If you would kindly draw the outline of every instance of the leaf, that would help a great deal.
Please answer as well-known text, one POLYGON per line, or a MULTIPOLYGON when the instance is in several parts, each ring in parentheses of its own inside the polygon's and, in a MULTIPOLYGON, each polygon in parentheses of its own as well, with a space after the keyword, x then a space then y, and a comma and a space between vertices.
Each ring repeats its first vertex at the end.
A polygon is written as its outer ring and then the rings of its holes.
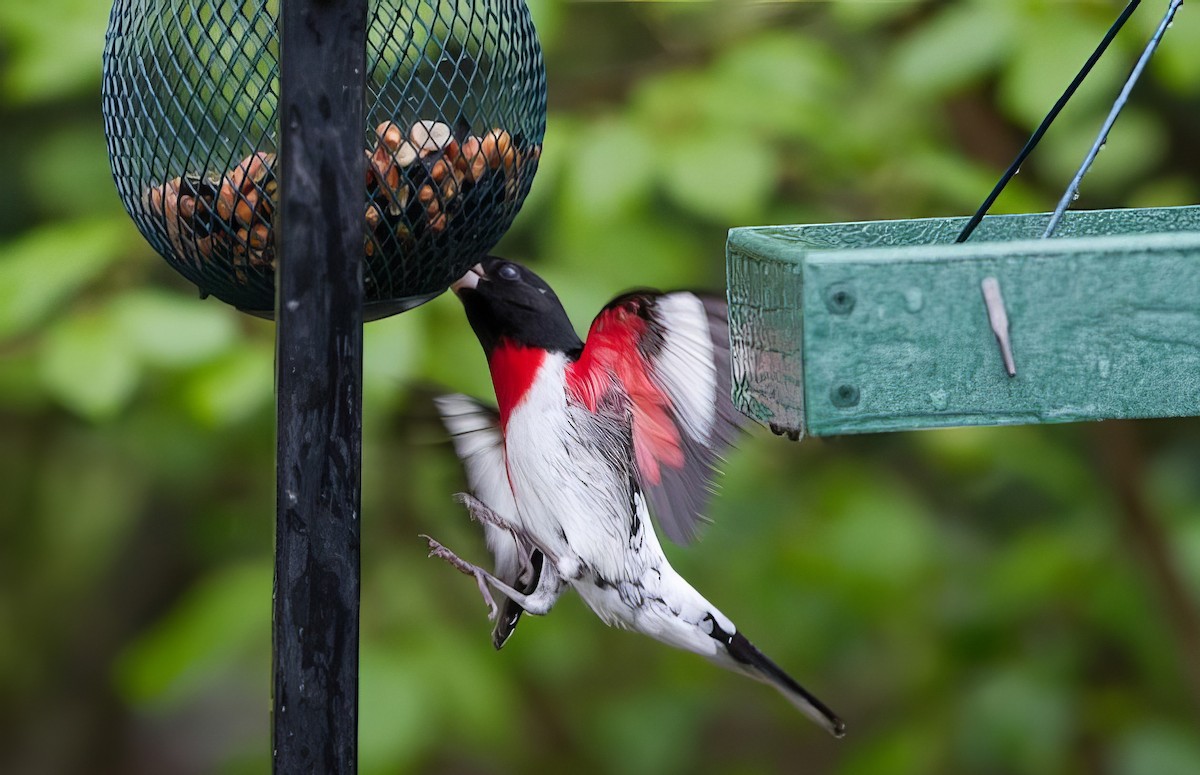
POLYGON ((939 723, 929 723, 924 720, 930 714, 914 708, 916 718, 899 719, 880 734, 872 736, 847 754, 836 771, 845 775, 856 773, 870 773, 874 775, 908 775, 912 773, 930 773, 938 771, 938 761, 944 731, 939 723))
MULTIPOLYGON (((1064 9, 1045 8, 1021 16, 1022 24, 1016 35, 1017 46, 1002 74, 999 87, 999 101, 1007 114, 1028 129, 1034 128, 1050 110, 1106 32, 1109 24, 1064 9)), ((1086 116, 1103 115, 1117 94, 1128 69, 1128 64, 1122 61, 1118 51, 1113 50, 1100 60, 1063 112, 1058 126, 1086 116)), ((1055 133, 1053 128, 1047 136, 1048 141, 1055 133)))
POLYGON ((110 10, 109 4, 82 0, 58 0, 52 9, 41 3, 9 2, 0 5, 0 26, 8 51, 4 68, 0 70, 0 88, 12 100, 18 102, 44 102, 92 89, 100 80, 99 64, 105 40, 104 34, 110 10))
POLYGON ((416 367, 420 363, 426 341, 421 323, 425 318, 412 315, 398 315, 368 324, 364 330, 363 390, 365 400, 370 404, 390 403, 398 399, 401 394, 402 384, 411 377, 416 367))
MULTIPOLYGON (((1114 124, 1107 142, 1081 184, 1079 202, 1071 207, 1086 207, 1090 191, 1111 195, 1123 196, 1131 182, 1143 176, 1160 163, 1168 147, 1165 129, 1159 121, 1136 107, 1128 107, 1114 124)), ((1039 149, 1037 163, 1045 169, 1046 176, 1056 183, 1055 201, 1066 187, 1091 147, 1103 122, 1099 117, 1093 122, 1066 123, 1046 136, 1043 147, 1039 149)))
POLYGON ((601 700, 602 704, 590 712, 597 734, 590 739, 596 759, 607 763, 606 771, 636 775, 696 771, 698 752, 701 747, 704 709, 700 704, 680 702, 678 698, 643 688, 639 696, 620 695, 615 699, 601 700), (638 757, 628 757, 628 751, 638 751, 638 757))
POLYGON ((704 107, 709 97, 710 85, 706 79, 697 73, 686 71, 671 71, 645 80, 636 86, 630 98, 632 116, 651 131, 656 140, 663 141, 673 138, 682 132, 688 131, 705 117, 704 107))
POLYGON ((964 687, 962 691, 965 701, 957 718, 958 739, 966 772, 1061 772, 1074 721, 1067 690, 1024 667, 1000 669, 984 674, 974 687, 964 687))
POLYGON ((865 2, 861 0, 831 0, 831 12, 837 20, 850 29, 859 28, 867 29, 882 26, 904 15, 912 12, 912 4, 904 2, 865 2))
POLYGON ((563 193, 568 206, 579 212, 600 219, 612 217, 622 210, 643 205, 650 190, 654 171, 654 153, 650 142, 636 126, 618 119, 605 119, 595 123, 576 138, 572 163, 567 173, 567 186, 563 193))
POLYGON ((274 389, 273 351, 265 343, 248 342, 243 346, 235 348, 213 362, 206 364, 192 377, 184 391, 184 403, 196 419, 208 426, 225 427, 245 421, 271 403, 274 389))
POLYGON ((1156 177, 1130 193, 1125 203, 1129 207, 1139 208, 1144 207, 1162 207, 1192 205, 1200 200, 1200 188, 1196 181, 1181 170, 1180 174, 1174 176, 1156 177))
POLYGON ((559 0, 526 0, 525 4, 528 8, 536 29, 540 43, 547 50, 552 49, 560 39, 566 13, 564 6, 559 0))
MULTIPOLYGON (((954 212, 973 211, 991 189, 1001 174, 999 170, 985 169, 964 159, 961 155, 938 149, 916 150, 892 160, 892 166, 915 199, 919 193, 936 196, 942 208, 948 207, 954 212)), ((1006 187, 1002 196, 989 211, 993 214, 1008 212, 1032 212, 1042 204, 1019 176, 1006 187)))
POLYGON ((1151 722, 1138 727, 1117 739, 1113 767, 1109 770, 1116 775, 1192 775, 1200 771, 1200 745, 1197 741, 1194 729, 1183 729, 1164 723, 1151 722))
POLYGON ((266 649, 270 628, 273 570, 269 562, 262 561, 219 568, 200 581, 160 620, 121 654, 116 664, 116 682, 120 691, 131 703, 139 705, 178 703, 204 689, 215 675, 227 671, 251 649, 266 649))
POLYGON ((1093 588, 1090 582, 1103 567, 1104 547, 1101 536, 1088 535, 1086 530, 1070 530, 1066 526, 1056 525, 1054 530, 1048 527, 1032 528, 1014 538, 1004 553, 993 560, 985 570, 985 579, 977 586, 986 593, 984 599, 994 621, 1003 621, 1008 616, 1017 617, 1035 611, 1062 596, 1085 595, 1093 588))
POLYGON ((915 95, 942 94, 960 89, 977 81, 1009 55, 1013 39, 1017 31, 1017 17, 1011 8, 994 3, 960 3, 946 7, 936 18, 916 29, 913 34, 902 39, 893 52, 889 74, 899 88, 908 90, 915 95))
POLYGON ((40 350, 22 350, 0 357, 0 402, 8 412, 30 415, 49 403, 37 367, 40 358, 40 350))
POLYGON ((844 119, 844 90, 849 83, 845 69, 825 45, 816 40, 801 38, 789 33, 759 36, 726 52, 713 68, 705 100, 708 115, 729 129, 755 137, 793 137, 817 140, 827 134, 830 126, 844 119))
POLYGON ((60 220, 67 220, 96 215, 111 218, 114 226, 127 218, 114 185, 101 118, 97 115, 39 128, 39 133, 31 138, 32 144, 20 154, 21 169, 30 199, 40 212, 60 220), (69 188, 64 192, 64 181, 69 181, 69 188))
POLYGON ((860 490, 843 492, 834 507, 838 518, 830 524, 823 542, 829 555, 846 574, 853 575, 865 588, 873 586, 880 590, 912 588, 933 563, 937 555, 937 541, 928 516, 918 504, 911 503, 899 487, 887 488, 887 481, 879 480, 871 491, 860 490))
POLYGON ((386 649, 368 639, 361 647, 359 744, 360 766, 364 773, 393 773, 411 763, 427 750, 436 734, 436 719, 425 704, 436 691, 429 682, 437 682, 417 659, 386 649))
POLYGON ((777 166, 773 155, 763 143, 737 131, 715 131, 680 138, 660 150, 659 174, 668 193, 676 203, 700 217, 727 225, 750 223, 765 204, 775 186, 777 166))
POLYGON ((1200 599, 1200 504, 1195 504, 1193 513, 1188 514, 1186 519, 1176 529, 1172 538, 1175 553, 1179 558, 1177 565, 1194 599, 1200 599))
POLYGON ((147 487, 143 472, 135 462, 120 454, 96 454, 93 447, 63 445, 41 465, 39 473, 38 530, 42 533, 46 555, 42 568, 47 577, 83 600, 87 589, 104 583, 105 576, 126 550, 132 533, 138 530, 147 487))
MULTIPOLYGON (((1194 9, 1187 7, 1178 13, 1149 66, 1156 79, 1176 93, 1181 98, 1194 99, 1200 88, 1200 46, 1189 44, 1200 39, 1200 16, 1194 13, 1194 9)), ((1157 26, 1160 19, 1157 15, 1147 14, 1142 20, 1144 38, 1148 39, 1152 29, 1157 26)))
POLYGON ((487 400, 493 400, 492 386, 486 362, 477 339, 466 321, 461 302, 450 292, 407 314, 417 316, 423 321, 427 339, 422 349, 421 375, 425 378, 487 400))
POLYGON ((178 368, 209 360, 229 349, 237 337, 236 311, 224 305, 198 303, 194 298, 156 290, 141 290, 124 294, 112 301, 116 323, 131 349, 147 364, 169 368, 178 368))
POLYGON ((579 216, 560 219, 552 245, 563 256, 562 265, 574 269, 570 278, 552 283, 578 326, 586 327, 595 313, 622 287, 635 284, 652 287, 666 287, 694 282, 702 268, 714 267, 719 271, 720 261, 719 249, 705 261, 698 261, 696 256, 703 256, 705 242, 694 232, 644 218, 617 219, 612 221, 597 221, 579 216), (593 300, 592 304, 581 305, 571 300, 571 284, 584 287, 593 300))
POLYGON ((61 308, 72 296, 102 275, 131 246, 130 227, 121 221, 111 219, 66 222, 33 230, 16 241, 0 247, 0 340, 31 330, 61 308))
POLYGON ((576 123, 560 114, 551 113, 547 121, 547 137, 553 138, 553 142, 544 144, 530 191, 513 223, 512 228, 502 237, 496 252, 500 255, 506 255, 504 248, 511 235, 520 236, 524 232, 537 230, 545 219, 544 213, 556 205, 561 189, 558 183, 574 164, 576 123))
POLYGON ((88 312, 65 318, 50 331, 42 348, 39 372, 43 383, 55 398, 70 410, 95 421, 112 418, 127 405, 137 387, 140 376, 137 360, 111 316, 105 312, 88 312))

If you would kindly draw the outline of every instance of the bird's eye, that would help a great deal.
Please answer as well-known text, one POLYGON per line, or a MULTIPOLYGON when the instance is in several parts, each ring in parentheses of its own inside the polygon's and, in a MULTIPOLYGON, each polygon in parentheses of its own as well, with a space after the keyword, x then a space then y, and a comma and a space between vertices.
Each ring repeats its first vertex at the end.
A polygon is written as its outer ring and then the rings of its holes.
POLYGON ((497 271, 497 275, 502 279, 512 281, 520 278, 520 273, 517 267, 512 264, 503 264, 497 271))

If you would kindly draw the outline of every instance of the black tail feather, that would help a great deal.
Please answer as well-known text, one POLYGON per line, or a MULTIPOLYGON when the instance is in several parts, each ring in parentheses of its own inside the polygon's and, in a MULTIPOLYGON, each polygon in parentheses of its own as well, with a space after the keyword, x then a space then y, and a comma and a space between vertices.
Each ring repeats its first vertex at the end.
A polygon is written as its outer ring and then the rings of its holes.
MULTIPOLYGON (((505 644, 515 629, 524 611, 520 605, 511 599, 505 598, 503 603, 493 631, 493 645, 496 650, 500 650, 505 644)), ((523 585, 518 583, 514 584, 519 591, 527 595, 532 594, 539 584, 544 557, 541 551, 533 549, 530 556, 530 562, 532 566, 532 577, 523 585)))
POLYGON ((837 738, 843 737, 845 733, 845 723, 832 711, 759 650, 741 632, 727 633, 717 622, 713 614, 705 616, 711 628, 711 637, 723 643, 729 656, 740 670, 749 676, 773 686, 801 711, 837 738))
POLYGON ((506 598, 503 604, 495 626, 493 630, 493 645, 496 650, 500 650, 511 635, 516 627, 524 611, 522 607, 514 601, 506 598))
POLYGON ((731 657, 738 662, 749 667, 761 679, 775 687, 803 712, 836 737, 841 738, 845 733, 845 723, 831 710, 765 655, 738 631, 725 644, 731 657))

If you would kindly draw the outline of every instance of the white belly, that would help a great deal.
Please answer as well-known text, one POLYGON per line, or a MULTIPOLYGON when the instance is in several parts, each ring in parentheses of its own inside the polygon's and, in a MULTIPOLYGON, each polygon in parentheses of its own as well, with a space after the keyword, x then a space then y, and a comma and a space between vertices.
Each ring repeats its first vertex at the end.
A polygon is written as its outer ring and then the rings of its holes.
POLYGON ((671 568, 651 524, 645 498, 636 486, 626 425, 604 419, 567 400, 563 359, 549 356, 530 390, 511 414, 505 432, 506 465, 522 529, 554 560, 559 574, 579 592, 589 607, 608 624, 642 632, 663 642, 710 657, 716 653, 718 643, 707 635, 706 616, 714 616, 724 630, 734 632, 733 625, 671 568))
POLYGON ((640 503, 634 504, 630 455, 619 424, 600 420, 585 409, 568 401, 565 386, 565 356, 549 356, 522 402, 512 411, 505 432, 505 452, 510 482, 523 528, 546 552, 560 562, 560 572, 568 581, 589 570, 609 578, 639 578, 645 571, 645 553, 641 545, 649 536, 651 555, 661 556, 661 549, 640 503), (631 539, 637 538, 639 552, 629 552, 631 539))

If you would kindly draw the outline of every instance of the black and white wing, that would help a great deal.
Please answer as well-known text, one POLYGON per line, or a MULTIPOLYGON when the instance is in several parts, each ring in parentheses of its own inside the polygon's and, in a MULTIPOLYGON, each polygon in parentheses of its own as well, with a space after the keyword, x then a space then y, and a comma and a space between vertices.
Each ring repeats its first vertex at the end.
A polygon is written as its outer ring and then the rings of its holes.
POLYGON ((568 387, 576 399, 594 411, 615 401, 626 406, 630 413, 636 469, 652 510, 665 534, 677 543, 690 543, 706 518, 704 513, 714 488, 715 469, 742 423, 731 399, 731 378, 727 304, 723 298, 686 292, 661 293, 645 291, 626 294, 611 301, 594 320, 582 353, 568 371, 568 387))
MULTIPOLYGON (((433 400, 438 412, 451 437, 455 451, 463 465, 469 487, 475 497, 501 516, 516 521, 516 507, 506 473, 502 438, 497 411, 465 395, 455 394, 438 396, 433 400)), ((502 528, 482 522, 486 543, 495 561, 494 575, 523 594, 532 594, 543 577, 542 552, 502 528)), ((493 632, 493 646, 500 650, 515 628, 524 609, 497 591, 494 596, 500 610, 493 632)))

